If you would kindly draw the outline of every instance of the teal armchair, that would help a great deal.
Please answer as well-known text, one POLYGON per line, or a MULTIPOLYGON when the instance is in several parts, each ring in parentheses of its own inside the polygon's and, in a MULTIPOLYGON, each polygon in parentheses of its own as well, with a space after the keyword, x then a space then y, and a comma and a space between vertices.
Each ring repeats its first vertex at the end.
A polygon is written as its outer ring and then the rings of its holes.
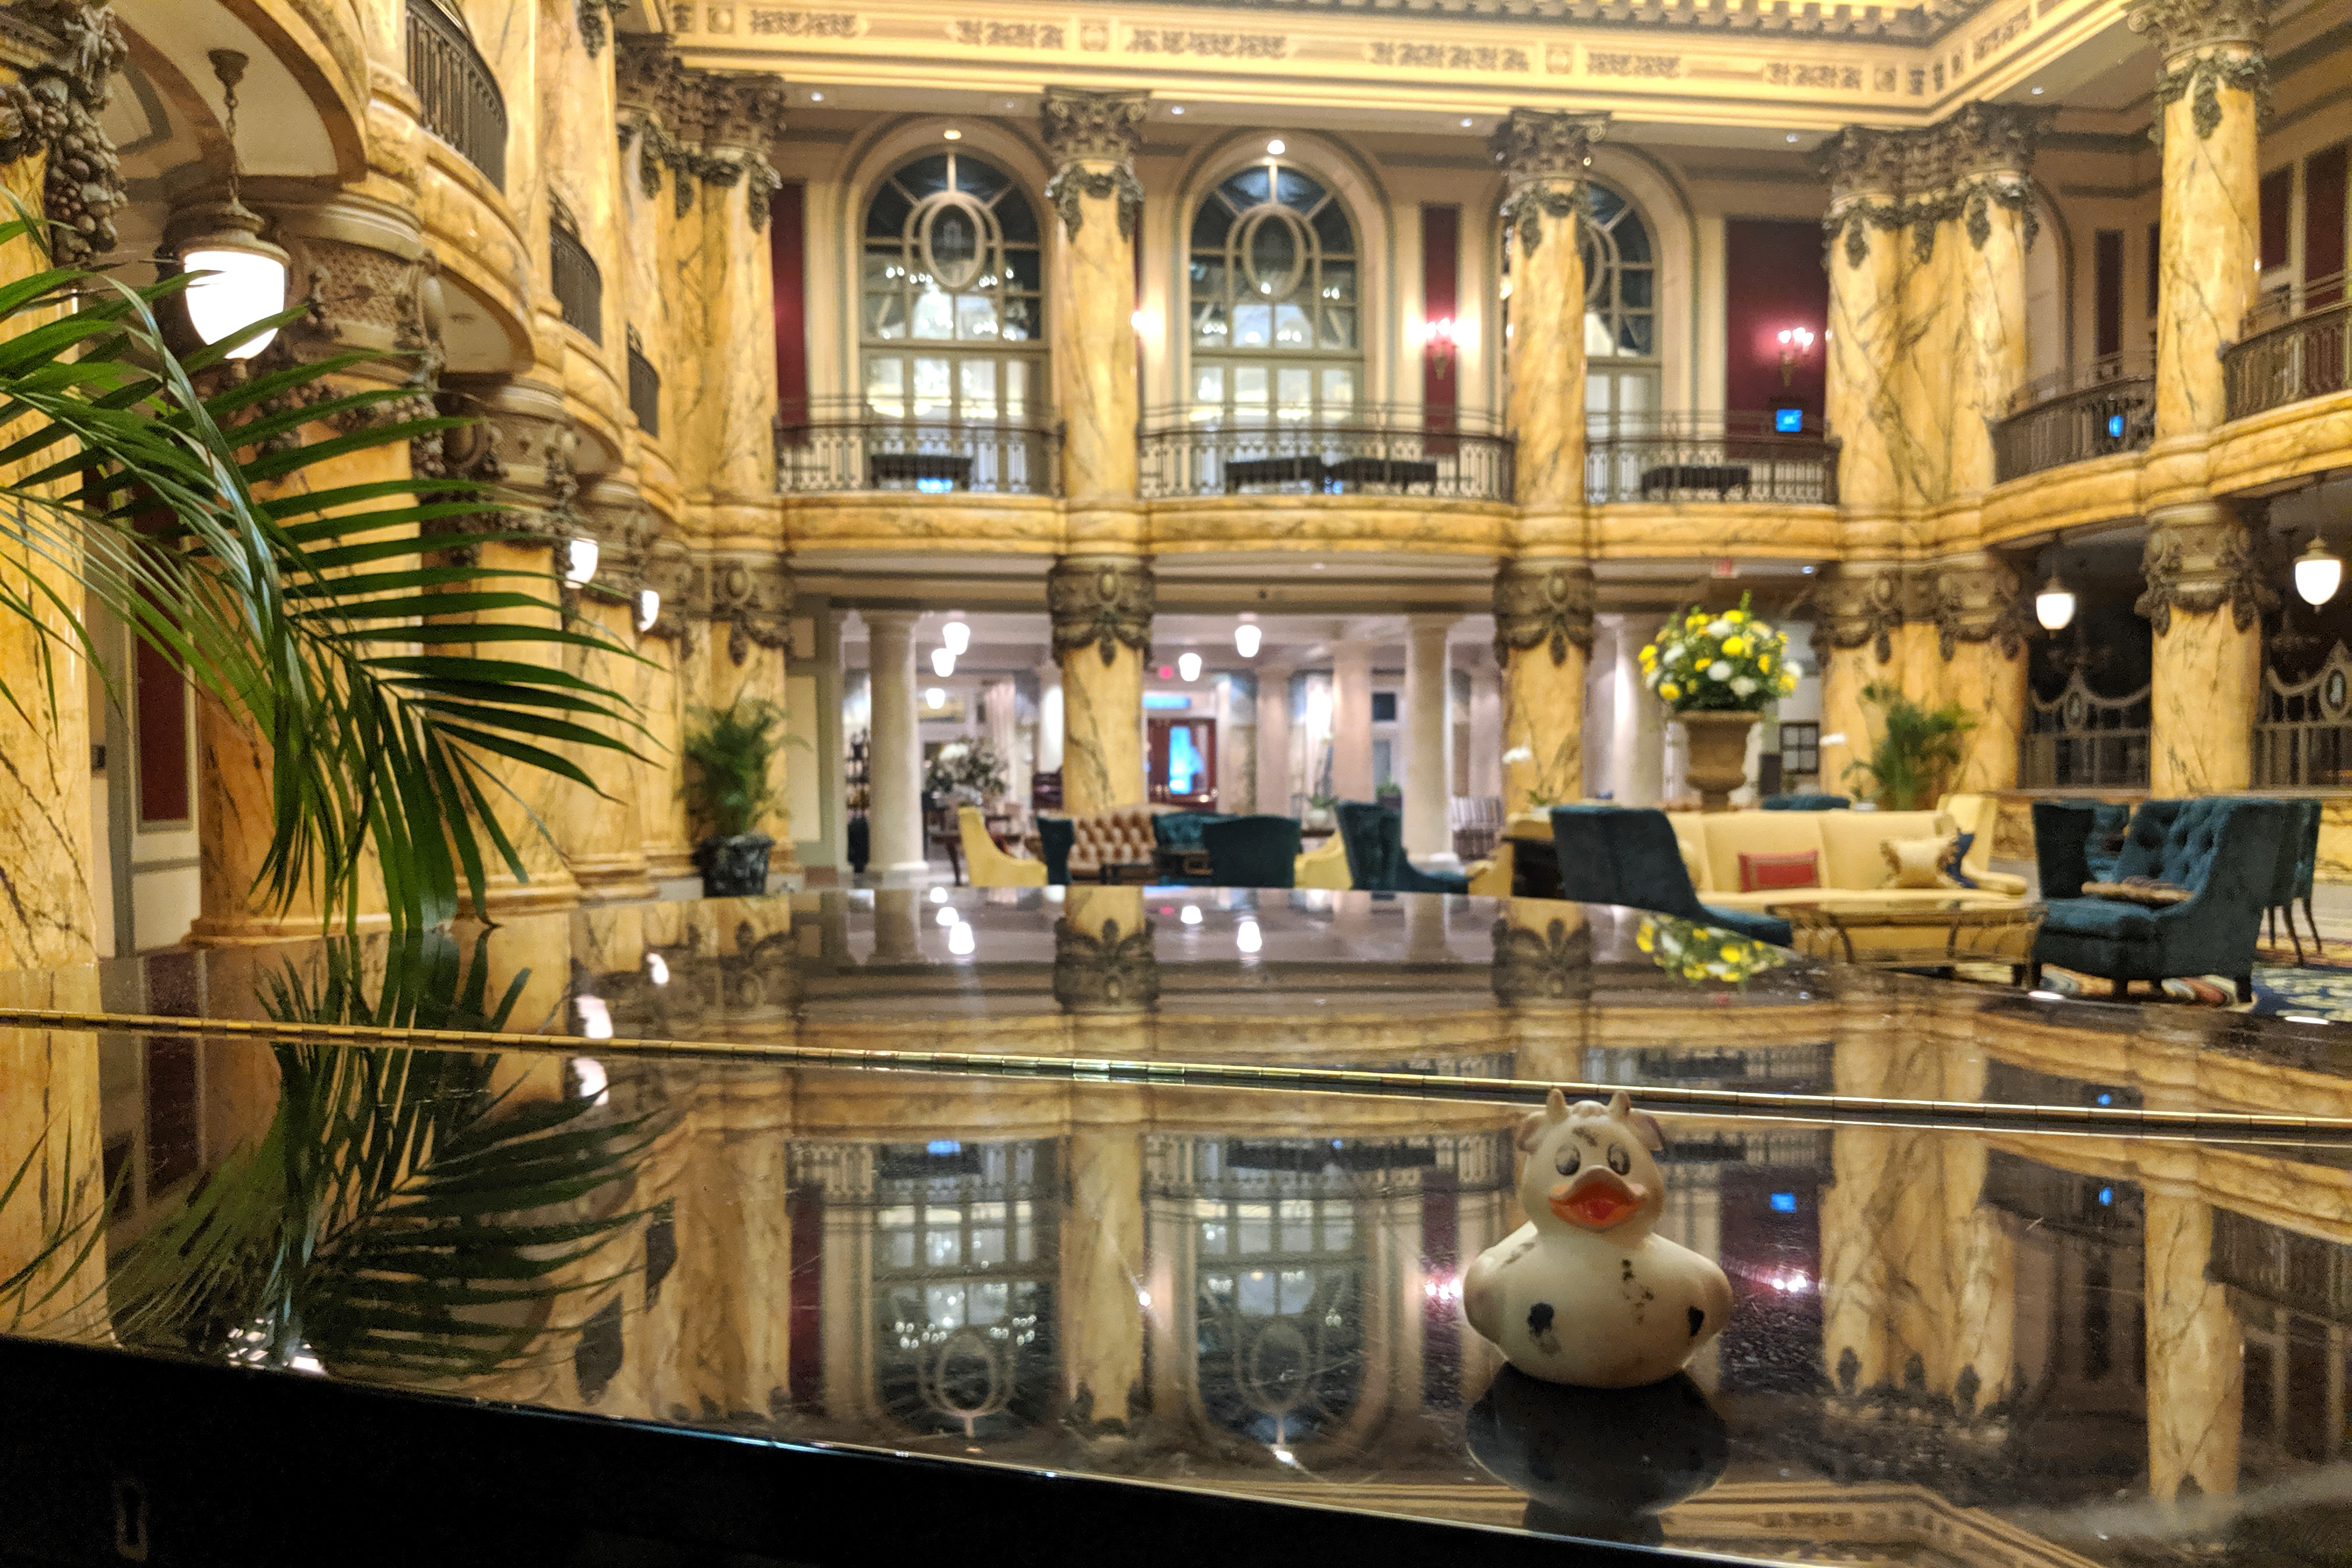
POLYGON ((1402 848, 1400 814, 1372 803, 1343 802, 1338 805, 1339 828, 1354 888, 1363 890, 1466 894, 1469 886, 1465 875, 1425 873, 1412 866, 1402 848))

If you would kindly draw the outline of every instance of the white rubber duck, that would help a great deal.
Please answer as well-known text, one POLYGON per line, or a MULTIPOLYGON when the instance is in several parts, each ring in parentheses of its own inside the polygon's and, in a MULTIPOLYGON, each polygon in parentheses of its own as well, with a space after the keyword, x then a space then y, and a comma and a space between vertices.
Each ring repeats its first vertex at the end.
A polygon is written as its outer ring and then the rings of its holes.
POLYGON ((1647 1384, 1671 1376, 1724 1327, 1733 1300, 1727 1277, 1716 1262, 1652 1233, 1664 1206, 1663 1183, 1651 1152, 1664 1146, 1654 1119, 1634 1110, 1622 1090, 1607 1104, 1581 1100, 1571 1108, 1556 1088, 1541 1110, 1526 1117, 1516 1140, 1527 1157, 1517 1192, 1531 1222, 1480 1256, 1464 1278, 1464 1312, 1473 1328, 1501 1349, 1511 1364, 1533 1377, 1583 1387, 1619 1388, 1647 1384))

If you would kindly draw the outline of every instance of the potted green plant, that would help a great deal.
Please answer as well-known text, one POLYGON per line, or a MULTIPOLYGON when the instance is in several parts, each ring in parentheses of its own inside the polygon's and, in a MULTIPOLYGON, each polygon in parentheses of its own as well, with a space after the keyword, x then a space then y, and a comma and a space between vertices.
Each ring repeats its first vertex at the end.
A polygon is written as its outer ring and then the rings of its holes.
POLYGON ((1727 810, 1731 793, 1745 784, 1748 738, 1764 708, 1794 691, 1800 669, 1787 658, 1786 637, 1751 615, 1749 596, 1743 594, 1739 606, 1715 616, 1696 605, 1670 619, 1640 655, 1645 683, 1683 723, 1688 741, 1688 780, 1698 788, 1706 810, 1727 810))
POLYGON ((1977 724, 1976 718, 1954 700, 1933 709, 1907 696, 1897 685, 1875 681, 1863 689, 1863 700, 1876 711, 1871 752, 1849 763, 1843 777, 1863 782, 1864 790, 1881 809, 1916 811, 1939 798, 1950 775, 1965 760, 1969 736, 1977 724))
POLYGON ((1333 829, 1336 821, 1335 813, 1339 800, 1335 794, 1323 793, 1309 795, 1305 826, 1311 829, 1328 831, 1333 829))
POLYGON ((681 749, 685 763, 683 794, 690 818, 704 833, 692 852, 708 898, 755 896, 765 892, 772 837, 755 829, 775 798, 771 774, 773 758, 782 743, 783 709, 771 700, 740 695, 727 709, 697 709, 681 749))

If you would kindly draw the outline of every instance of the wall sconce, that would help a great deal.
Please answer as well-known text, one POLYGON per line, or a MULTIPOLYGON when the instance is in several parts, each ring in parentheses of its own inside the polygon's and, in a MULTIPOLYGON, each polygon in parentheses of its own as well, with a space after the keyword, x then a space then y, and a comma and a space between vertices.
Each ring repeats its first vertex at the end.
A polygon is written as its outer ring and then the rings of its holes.
POLYGON ((955 666, 955 655, 950 648, 943 647, 931 652, 930 662, 936 675, 943 679, 953 675, 955 666))
POLYGON ((1784 387, 1791 386, 1794 368, 1799 360, 1809 355, 1816 337, 1809 328, 1800 326, 1782 330, 1778 334, 1780 348, 1780 363, 1784 387))
POLYGON ((661 601, 658 591, 648 588, 640 591, 638 597, 636 629, 641 635, 650 631, 658 620, 661 601))
POLYGON ((1423 348, 1437 379, 1445 380, 1454 369, 1458 353, 1457 327, 1453 318, 1445 317, 1423 322, 1421 334, 1423 348))
MULTIPOLYGON (((208 232, 187 238, 179 247, 179 262, 184 272, 210 274, 192 280, 183 296, 189 324, 206 346, 222 342, 256 321, 281 311, 286 308, 289 258, 285 250, 260 238, 262 219, 241 204, 238 193, 240 169, 236 151, 237 102, 236 88, 245 71, 248 58, 236 50, 215 49, 208 57, 223 87, 228 149, 227 199, 208 232)), ((226 354, 232 361, 248 360, 260 353, 277 336, 275 329, 247 337, 226 354)))
POLYGON ((594 539, 577 537, 569 541, 564 575, 565 584, 574 587, 583 586, 596 575, 600 556, 600 546, 594 539))
POLYGON ((1180 656, 1177 664, 1178 674, 1184 682, 1191 682, 1197 680, 1202 673, 1202 662, 1201 656, 1197 652, 1187 651, 1180 656))
POLYGON ((2314 607, 2326 604, 2336 595, 2342 584, 2344 570, 2343 560, 2326 549, 2316 531, 2306 551, 2293 563, 2293 577, 2297 595, 2314 607))

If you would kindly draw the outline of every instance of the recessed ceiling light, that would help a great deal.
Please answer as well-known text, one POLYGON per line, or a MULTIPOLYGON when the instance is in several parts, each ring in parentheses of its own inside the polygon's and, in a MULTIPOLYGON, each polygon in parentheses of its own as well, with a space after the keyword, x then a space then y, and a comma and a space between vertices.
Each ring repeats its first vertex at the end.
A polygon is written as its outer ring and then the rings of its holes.
POLYGON ((822 102, 824 95, 821 92, 816 92, 813 91, 810 95, 810 101, 814 102, 822 102))
POLYGON ((944 140, 951 142, 960 141, 963 134, 960 130, 950 128, 942 132, 944 140))
POLYGON ((1182 115, 1185 111, 1184 107, 1181 105, 1171 105, 1170 112, 1174 115, 1182 115))
POLYGON ((1269 154, 1278 156, 1284 153, 1286 149, 1286 144, 1281 139, 1277 138, 1269 141, 1266 149, 1269 154))
POLYGON ((1792 143, 1796 142, 1801 139, 1797 133, 1788 133, 1785 139, 1788 142, 1792 143))
POLYGON ((2042 95, 2044 91, 2043 87, 2036 86, 2030 89, 2032 94, 2037 96, 2042 95))
POLYGON ((1316 571, 1321 571, 1325 569, 1325 563, 1319 561, 1311 563, 1310 569, 1316 571))
POLYGON ((1472 127, 1474 123, 1474 120, 1469 117, 1464 117, 1459 123, 1464 128, 1468 128, 1472 127))

